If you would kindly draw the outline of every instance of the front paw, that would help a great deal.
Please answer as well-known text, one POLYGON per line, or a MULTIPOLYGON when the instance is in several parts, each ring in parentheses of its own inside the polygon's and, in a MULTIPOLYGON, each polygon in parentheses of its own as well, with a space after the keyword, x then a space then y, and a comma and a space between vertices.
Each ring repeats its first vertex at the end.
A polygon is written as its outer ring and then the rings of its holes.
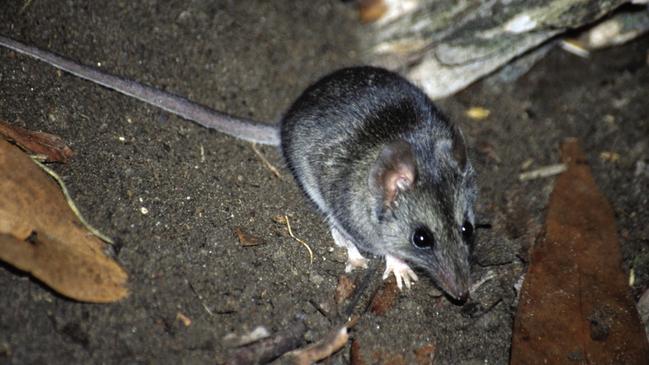
POLYGON ((390 273, 394 274, 398 288, 402 290, 403 285, 404 281, 406 286, 409 290, 412 284, 412 283, 418 281, 418 277, 410 267, 403 261, 393 256, 389 254, 385 256, 386 260, 386 268, 383 275, 383 281, 389 277, 390 273))

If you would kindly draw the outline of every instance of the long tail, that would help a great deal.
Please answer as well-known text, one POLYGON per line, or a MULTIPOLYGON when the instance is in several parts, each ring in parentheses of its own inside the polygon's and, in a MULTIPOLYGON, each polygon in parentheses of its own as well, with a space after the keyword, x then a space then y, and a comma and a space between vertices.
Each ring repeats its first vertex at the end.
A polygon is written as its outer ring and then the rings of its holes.
POLYGON ((82 65, 49 52, 0 36, 0 45, 34 58, 38 59, 64 71, 145 102, 177 115, 183 118, 197 123, 207 128, 216 130, 246 141, 278 146, 280 144, 278 128, 272 125, 267 125, 243 118, 234 117, 217 111, 184 98, 137 82, 112 75, 88 66, 82 65))

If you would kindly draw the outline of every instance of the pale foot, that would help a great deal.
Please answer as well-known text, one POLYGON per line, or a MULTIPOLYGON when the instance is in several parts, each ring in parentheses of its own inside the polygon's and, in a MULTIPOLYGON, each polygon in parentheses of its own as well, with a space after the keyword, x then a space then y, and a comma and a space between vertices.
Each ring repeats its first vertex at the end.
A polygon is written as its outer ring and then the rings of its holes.
POLYGON ((368 266, 368 259, 362 256, 362 255, 355 246, 351 245, 353 246, 347 248, 348 259, 345 268, 345 273, 349 273, 355 269, 360 268, 366 269, 368 266))
POLYGON ((353 243, 345 238, 343 236, 339 231, 334 228, 331 228, 331 232, 335 242, 337 246, 346 248, 347 250, 348 259, 345 268, 345 272, 349 273, 357 268, 368 268, 368 260, 364 257, 362 255, 353 243))
POLYGON ((410 267, 403 261, 389 254, 385 256, 386 262, 386 268, 383 275, 383 280, 387 279, 392 272, 395 277, 398 289, 402 290, 403 282, 405 282, 406 287, 410 289, 412 282, 418 281, 418 277, 410 267))

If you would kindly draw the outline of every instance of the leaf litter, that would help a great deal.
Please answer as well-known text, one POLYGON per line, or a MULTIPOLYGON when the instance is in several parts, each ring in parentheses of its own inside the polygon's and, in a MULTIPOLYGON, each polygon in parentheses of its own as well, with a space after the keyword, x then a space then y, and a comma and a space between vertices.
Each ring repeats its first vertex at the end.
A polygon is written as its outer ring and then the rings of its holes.
POLYGON ((109 246, 98 237, 88 231, 81 219, 71 208, 59 187, 30 157, 6 141, 0 139, 0 195, 4 197, 0 201, 0 259, 17 268, 30 274, 60 294, 76 300, 99 303, 112 302, 125 298, 128 294, 126 284, 128 276, 124 269, 108 255, 109 246))
POLYGON ((622 259, 620 251, 613 209, 596 185, 579 143, 574 138, 563 142, 561 150, 562 162, 566 164, 567 170, 557 177, 548 205, 543 237, 538 240, 531 253, 531 262, 524 281, 514 328, 511 357, 511 364, 548 363, 645 364, 649 356, 649 344, 627 284, 626 276, 621 268, 622 259))

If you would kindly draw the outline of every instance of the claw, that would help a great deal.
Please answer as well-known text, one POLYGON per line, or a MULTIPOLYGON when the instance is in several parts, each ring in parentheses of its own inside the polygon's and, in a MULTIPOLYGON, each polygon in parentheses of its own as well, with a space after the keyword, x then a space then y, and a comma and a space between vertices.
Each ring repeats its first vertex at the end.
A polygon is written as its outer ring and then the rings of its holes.
POLYGON ((389 254, 385 256, 386 260, 386 268, 383 275, 383 280, 387 279, 392 272, 395 277, 398 289, 402 290, 404 281, 407 288, 410 289, 413 282, 418 281, 418 277, 410 267, 403 261, 389 254))

